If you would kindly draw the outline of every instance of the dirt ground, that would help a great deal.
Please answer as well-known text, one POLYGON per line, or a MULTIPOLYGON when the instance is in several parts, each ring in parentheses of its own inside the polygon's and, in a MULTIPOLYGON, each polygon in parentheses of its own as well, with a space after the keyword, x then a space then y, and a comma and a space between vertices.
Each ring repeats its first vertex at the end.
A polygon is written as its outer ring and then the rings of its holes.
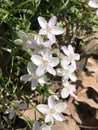
MULTIPOLYGON (((76 101, 74 98, 70 97, 66 100, 68 101, 64 100, 67 102, 68 106, 64 113, 65 117, 65 121, 63 122, 56 122, 56 123, 52 128, 52 130, 98 130, 98 59, 95 59, 91 57, 90 59, 89 57, 86 67, 85 72, 82 72, 80 76, 78 78, 76 83, 77 87, 76 96, 77 94, 78 98, 76 101)), ((32 108, 28 108, 30 109, 24 111, 23 113, 31 119, 34 119, 34 110, 33 112, 32 108)), ((19 121, 18 121, 16 130, 28 130, 20 123, 19 125, 19 121)), ((39 116, 40 116, 37 112, 37 120, 39 116)))

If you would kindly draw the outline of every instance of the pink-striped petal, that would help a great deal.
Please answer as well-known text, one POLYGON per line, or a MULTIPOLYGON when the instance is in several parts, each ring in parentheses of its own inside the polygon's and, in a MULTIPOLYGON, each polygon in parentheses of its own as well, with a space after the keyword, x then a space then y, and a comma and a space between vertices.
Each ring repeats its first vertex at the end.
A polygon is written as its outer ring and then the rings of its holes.
POLYGON ((20 80, 25 81, 26 82, 31 80, 32 78, 33 77, 29 74, 24 74, 26 75, 22 75, 20 78, 20 80))
POLYGON ((53 121, 53 117, 50 115, 46 115, 45 118, 45 123, 47 123, 51 121, 53 121))
POLYGON ((59 103, 54 106, 54 110, 59 113, 63 112, 66 108, 68 106, 64 103, 59 103))
POLYGON ((37 104, 37 108, 41 113, 46 114, 47 114, 48 110, 48 106, 43 104, 39 104, 38 106, 37 104))
POLYGON ((57 21, 57 17, 56 16, 52 16, 54 17, 51 17, 48 23, 48 24, 51 28, 55 26, 53 25, 55 25, 57 21))
POLYGON ((36 75, 39 76, 40 76, 44 75, 45 71, 45 68, 43 66, 39 66, 36 70, 36 75))
POLYGON ((64 33, 64 29, 60 27, 56 26, 52 29, 52 33, 55 35, 59 35, 64 33))
POLYGON ((56 100, 58 100, 58 97, 56 95, 52 95, 48 97, 48 104, 49 108, 53 108, 56 104, 56 100))
POLYGON ((63 98, 67 98, 69 95, 69 91, 67 87, 64 87, 61 92, 61 97, 63 98))
POLYGON ((39 32, 40 35, 46 35, 47 33, 45 29, 40 29, 39 32))
POLYGON ((47 35, 49 39, 52 43, 55 43, 56 42, 56 38, 52 33, 48 33, 47 35))
POLYGON ((70 53, 69 52, 68 48, 65 46, 64 46, 60 49, 62 49, 65 55, 69 56, 70 53))
POLYGON ((47 67, 47 71, 51 74, 55 76, 56 74, 56 73, 55 69, 49 66, 47 67))
POLYGON ((98 8, 98 1, 96 0, 90 0, 88 4, 90 7, 94 8, 98 8))
POLYGON ((14 40, 14 43, 17 45, 24 45, 23 41, 20 39, 16 39, 18 40, 14 40))
POLYGON ((33 126, 33 130, 41 130, 40 127, 39 123, 37 122, 39 121, 36 121, 33 126))
POLYGON ((52 44, 53 46, 53 41, 52 43, 49 39, 48 41, 44 42, 43 45, 48 48, 51 48, 52 44))
POLYGON ((80 59, 80 55, 76 53, 74 55, 75 60, 79 60, 80 59))
POLYGON ((31 60, 35 65, 39 66, 43 64, 43 60, 41 56, 37 55, 33 55, 31 56, 31 60))
POLYGON ((55 113, 53 116, 56 120, 60 121, 64 121, 65 119, 66 118, 62 115, 64 114, 59 113, 55 113))
POLYGON ((18 33, 21 40, 22 39, 24 41, 26 41, 27 37, 26 33, 20 30, 19 31, 18 33))
POLYGON ((49 60, 49 65, 52 67, 54 67, 59 64, 59 59, 56 57, 51 57, 49 60))
POLYGON ((40 24, 41 28, 45 29, 43 28, 46 28, 47 24, 47 22, 45 18, 40 16, 38 18, 39 26, 40 24))
POLYGON ((32 79, 31 84, 31 90, 35 90, 37 86, 38 83, 36 79, 32 79))

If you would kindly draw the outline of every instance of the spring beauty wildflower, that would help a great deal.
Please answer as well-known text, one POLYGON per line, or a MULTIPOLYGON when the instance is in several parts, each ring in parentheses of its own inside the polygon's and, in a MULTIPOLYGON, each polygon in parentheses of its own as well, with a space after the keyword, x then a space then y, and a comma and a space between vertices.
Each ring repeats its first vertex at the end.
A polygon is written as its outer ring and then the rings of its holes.
POLYGON ((34 41, 32 46, 31 45, 30 48, 32 47, 33 50, 34 50, 33 54, 39 54, 43 52, 44 51, 49 48, 50 49, 52 45, 52 42, 49 40, 48 40, 44 42, 44 41, 41 35, 37 34, 38 35, 35 35, 34 39, 35 43, 34 41))
POLYGON ((55 35, 59 35, 63 33, 64 33, 64 31, 61 27, 57 26, 55 26, 55 25, 57 21, 57 20, 56 16, 51 17, 48 23, 45 18, 40 16, 38 18, 39 26, 40 24, 41 28, 39 32, 40 35, 47 35, 47 36, 52 43, 55 43, 56 42, 56 38, 55 35))
POLYGON ((64 87, 61 92, 61 96, 62 98, 66 98, 70 95, 74 97, 74 98, 78 98, 77 97, 74 93, 76 90, 76 89, 75 85, 70 84, 68 81, 67 82, 63 82, 63 85, 64 87))
POLYGON ((62 121, 66 120, 65 119, 62 113, 66 108, 66 104, 64 103, 56 103, 56 100, 58 100, 58 97, 56 95, 52 95, 48 97, 48 105, 42 104, 37 105, 37 109, 42 113, 45 114, 45 123, 50 122, 54 122, 54 120, 62 121))
MULTIPOLYGON (((73 47, 70 45, 67 46, 69 47, 63 46, 62 49, 63 51, 66 56, 67 61, 66 59, 67 62, 70 61, 68 62, 72 64, 75 69, 76 67, 76 60, 79 60, 80 59, 80 55, 78 53, 74 53, 73 47)), ((62 60, 62 62, 63 62, 63 61, 62 60)))
POLYGON ((47 72, 55 76, 56 74, 56 72, 54 68, 52 68, 59 64, 59 59, 57 57, 53 57, 50 51, 51 50, 46 49, 48 50, 45 50, 42 54, 42 56, 38 55, 32 55, 31 59, 33 63, 37 66, 38 66, 36 71, 36 75, 40 76, 45 74, 47 72))
POLYGON ((42 126, 40 126, 38 121, 36 121, 33 126, 33 129, 31 130, 51 130, 51 126, 47 126, 47 125, 40 127, 42 126))
MULTIPOLYGON (((71 65, 66 65, 61 68, 58 68, 57 71, 57 75, 62 77, 62 82, 64 82, 70 79, 74 82, 75 82, 77 78, 76 77, 74 73, 75 70, 73 66, 71 65)), ((66 61, 65 60, 65 62, 66 62, 66 61)))
POLYGON ((31 81, 31 90, 35 90, 38 84, 38 83, 42 85, 46 83, 47 81, 47 79, 45 75, 43 76, 38 76, 35 74, 36 66, 31 62, 29 62, 27 66, 27 68, 28 74, 22 75, 20 78, 21 80, 27 82, 27 81, 31 81))
POLYGON ((18 34, 20 38, 21 39, 18 39, 14 40, 14 43, 18 45, 22 45, 24 50, 27 50, 28 48, 32 48, 32 47, 35 43, 34 39, 35 35, 31 33, 26 34, 26 33, 20 30, 19 30, 18 34))
MULTIPOLYGON (((93 8, 94 8, 98 8, 98 0, 90 0, 88 3, 89 6, 93 8)), ((96 14, 97 16, 98 14, 98 9, 97 9, 96 14)))

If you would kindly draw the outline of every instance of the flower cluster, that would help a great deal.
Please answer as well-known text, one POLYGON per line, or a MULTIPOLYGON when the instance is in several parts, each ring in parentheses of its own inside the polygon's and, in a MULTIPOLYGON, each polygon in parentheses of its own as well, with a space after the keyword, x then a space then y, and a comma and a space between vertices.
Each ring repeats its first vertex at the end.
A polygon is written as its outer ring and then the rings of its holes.
MULTIPOLYGON (((31 49, 32 51, 31 59, 28 64, 27 66, 27 70, 28 74, 22 75, 20 79, 26 82, 31 82, 31 88, 33 91, 37 88, 35 87, 43 86, 49 82, 51 82, 48 75, 55 76, 60 76, 62 80, 61 81, 63 88, 61 92, 61 96, 62 98, 66 98, 70 95, 74 97, 74 98, 78 98, 77 97, 74 93, 76 89, 75 87, 76 86, 71 84, 71 81, 75 82, 76 80, 75 72, 76 68, 76 61, 80 58, 79 54, 75 53, 73 47, 70 45, 67 46, 69 47, 63 46, 62 45, 61 49, 59 49, 59 56, 55 53, 57 52, 53 52, 52 46, 56 43, 56 39, 55 35, 59 35, 64 33, 64 29, 58 26, 56 26, 57 19, 56 16, 51 17, 49 21, 47 22, 45 18, 40 16, 38 18, 38 22, 41 27, 38 34, 28 33, 27 35, 25 32, 21 31, 19 31, 19 36, 20 38, 15 40, 14 43, 18 45, 22 45, 24 50, 31 49)), ((36 107, 38 111, 45 115, 45 123, 52 122, 52 123, 56 120, 60 121, 64 121, 64 117, 62 113, 66 108, 67 104, 62 102, 57 104, 58 98, 56 95, 50 95, 48 98, 47 105, 45 104, 40 104, 36 107)), ((39 130, 41 129, 40 126, 38 126, 38 123, 35 123, 33 130, 39 130)), ((47 130, 49 129, 50 130, 51 128, 47 126, 47 130)), ((44 130, 44 128, 42 128, 42 130, 44 130)))
MULTIPOLYGON (((89 6, 93 8, 94 8, 98 8, 98 0, 90 0, 88 3, 89 6)), ((98 9, 97 9, 96 14, 97 16, 98 14, 98 9)))

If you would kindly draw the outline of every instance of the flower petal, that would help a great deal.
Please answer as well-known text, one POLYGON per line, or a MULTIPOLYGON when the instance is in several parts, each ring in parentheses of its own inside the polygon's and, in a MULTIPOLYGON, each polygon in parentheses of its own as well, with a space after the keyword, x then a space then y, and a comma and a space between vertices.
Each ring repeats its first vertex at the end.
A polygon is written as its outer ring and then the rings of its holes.
POLYGON ((36 35, 35 39, 38 45, 42 44, 43 42, 43 40, 41 36, 40 35, 36 35))
POLYGON ((26 33, 20 30, 19 31, 18 33, 21 40, 22 39, 24 41, 28 40, 27 39, 27 37, 26 33))
POLYGON ((56 104, 56 100, 58 100, 58 97, 56 95, 52 95, 48 97, 48 104, 49 108, 53 108, 56 104))
POLYGON ((77 79, 74 73, 71 73, 73 74, 69 74, 71 75, 69 76, 72 81, 75 82, 77 79))
POLYGON ((40 29, 39 32, 40 35, 46 35, 47 33, 45 29, 40 29))
POLYGON ((98 8, 98 4, 97 0, 93 1, 95 0, 90 0, 88 3, 89 6, 93 8, 98 8))
POLYGON ((51 126, 44 126, 40 129, 43 130, 51 130, 51 126))
POLYGON ((36 65, 39 66, 43 64, 43 60, 41 56, 37 55, 32 55, 31 58, 32 62, 36 65))
POLYGON ((47 67, 47 71, 51 74, 55 76, 56 74, 56 73, 55 69, 49 66, 47 67))
POLYGON ((69 56, 70 53, 69 52, 68 48, 65 46, 64 46, 60 49, 62 49, 65 55, 69 56))
POLYGON ((68 49, 70 53, 74 54, 74 50, 72 46, 70 45, 68 45, 68 49))
POLYGON ((43 60, 47 60, 46 61, 50 59, 52 56, 51 51, 50 53, 50 48, 49 50, 48 48, 44 50, 43 53, 41 53, 43 57, 43 60))
POLYGON ((53 117, 50 115, 46 115, 45 118, 45 123, 47 123, 51 121, 53 121, 53 117))
POLYGON ((45 42, 44 41, 43 45, 48 48, 52 48, 50 47, 54 44, 49 40, 45 42))
POLYGON ((55 105, 54 108, 56 111, 56 112, 60 113, 64 111, 66 109, 67 105, 64 103, 59 103, 55 105))
POLYGON ((41 28, 46 28, 47 24, 47 22, 45 18, 40 16, 38 18, 39 26, 40 24, 41 28))
POLYGON ((49 60, 49 65, 52 67, 54 67, 59 64, 59 59, 56 57, 51 57, 49 60))
POLYGON ((31 62, 29 62, 27 66, 27 69, 28 73, 32 75, 33 74, 34 75, 35 74, 36 66, 31 62))
POLYGON ((39 78, 38 81, 40 84, 45 84, 47 81, 48 80, 46 76, 43 76, 39 78))
POLYGON ((58 76, 63 76, 63 71, 65 71, 61 68, 58 68, 57 71, 56 71, 58 76))
POLYGON ((29 33, 27 34, 28 40, 31 40, 29 41, 34 42, 35 34, 31 33, 29 33))
POLYGON ((64 67, 69 65, 70 63, 70 61, 68 57, 67 56, 63 56, 61 60, 61 66, 64 67))
POLYGON ((31 84, 31 90, 35 90, 37 85, 38 84, 37 79, 32 79, 31 84))
POLYGON ((46 114, 48 113, 48 106, 43 104, 39 104, 38 106, 37 104, 37 108, 41 113, 46 114))
POLYGON ((55 43, 56 42, 56 38, 52 33, 48 33, 47 36, 52 43, 55 43))
POLYGON ((26 75, 22 75, 20 78, 20 80, 25 81, 26 82, 31 80, 32 78, 33 77, 29 74, 24 74, 26 75))
POLYGON ((17 45, 23 45, 24 44, 22 40, 20 39, 16 39, 18 40, 14 40, 14 43, 17 45))
POLYGON ((63 98, 67 98, 69 95, 69 91, 67 87, 64 87, 61 92, 61 97, 63 98))
POLYGON ((37 76, 41 76, 45 74, 45 68, 43 66, 39 66, 36 70, 36 74, 37 76))
POLYGON ((59 35, 64 33, 64 29, 60 27, 56 26, 52 29, 52 33, 55 35, 59 35))
POLYGON ((48 24, 51 28, 55 26, 53 25, 55 25, 57 21, 57 17, 56 16, 52 16, 54 17, 51 17, 48 23, 48 24))
POLYGON ((96 15, 98 15, 98 8, 96 11, 96 15))
POLYGON ((33 126, 33 130, 41 130, 40 127, 39 123, 37 122, 39 121, 36 121, 33 126))
POLYGON ((59 113, 55 113, 53 116, 56 120, 60 121, 64 121, 65 119, 66 118, 62 115, 64 114, 59 113))
POLYGON ((79 60, 80 59, 80 55, 76 53, 74 54, 75 60, 79 60))
POLYGON ((79 98, 72 92, 70 92, 70 95, 76 99, 79 98))

